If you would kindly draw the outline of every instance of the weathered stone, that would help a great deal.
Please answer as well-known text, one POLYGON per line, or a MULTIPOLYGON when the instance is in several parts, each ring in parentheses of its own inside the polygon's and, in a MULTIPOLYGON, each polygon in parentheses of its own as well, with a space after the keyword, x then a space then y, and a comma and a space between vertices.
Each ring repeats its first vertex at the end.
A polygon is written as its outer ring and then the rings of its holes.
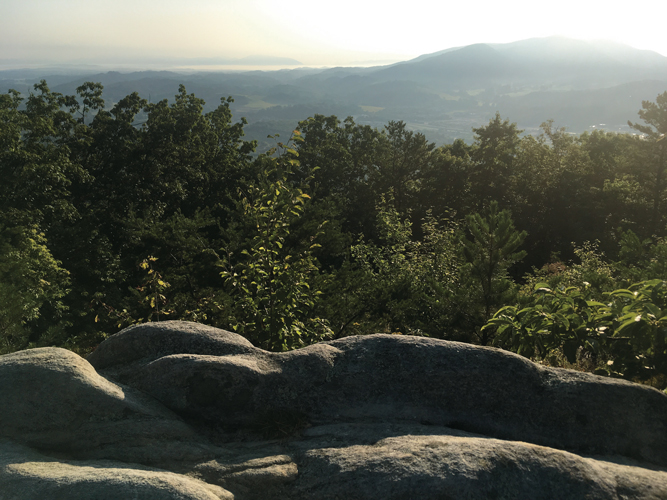
POLYGON ((235 497, 223 488, 200 481, 193 478, 165 471, 110 461, 63 461, 44 456, 20 445, 5 441, 0 443, 0 500, 32 500, 37 499, 60 500, 115 500, 137 498, 144 500, 164 500, 168 499, 189 500, 231 500, 235 497))
POLYGON ((287 353, 269 353, 257 349, 248 353, 223 356, 175 354, 135 367, 133 375, 125 377, 126 383, 150 394, 181 415, 205 419, 226 428, 279 425, 299 427, 304 425, 351 421, 388 421, 420 423, 458 428, 502 439, 519 440, 570 451, 599 454, 618 454, 667 466, 667 396, 649 387, 578 372, 542 367, 514 354, 496 349, 426 338, 383 335, 370 335, 322 343, 287 353), (270 421, 285 416, 284 423, 270 421))
POLYGON ((432 435, 406 436, 385 438, 373 445, 361 445, 333 448, 308 449, 299 464, 300 476, 293 489, 293 499, 341 499, 345 498, 366 499, 450 499, 455 500, 478 499, 621 499, 625 498, 657 500, 667 498, 667 473, 581 457, 567 452, 525 443, 467 436, 432 435))
POLYGON ((202 324, 182 321, 166 321, 140 324, 129 327, 105 340, 95 351, 88 356, 88 361, 98 370, 106 369, 117 380, 122 382, 125 374, 130 374, 137 364, 143 364, 171 354, 206 354, 218 356, 253 352, 257 350, 248 340, 236 334, 202 324))
POLYGON ((146 463, 156 463, 178 454, 185 459, 199 460, 212 456, 208 446, 201 442, 196 433, 174 414, 151 398, 134 389, 117 385, 100 376, 86 360, 68 350, 56 348, 40 348, 0 356, 0 436, 43 450, 54 450, 82 458, 109 458, 146 463))
POLYGON ((271 500, 344 499, 480 499, 604 499, 614 500, 629 499, 662 500, 667 492, 667 472, 620 457, 587 457, 522 442, 498 440, 443 427, 412 424, 371 423, 360 424, 349 423, 310 427, 299 437, 280 444, 250 442, 229 443, 226 456, 193 467, 191 474, 207 482, 223 486, 242 500, 271 500))
POLYGON ((303 500, 312 498, 399 499, 577 498, 618 500, 667 498, 666 441, 667 396, 648 387, 574 372, 544 368, 512 354, 488 348, 422 338, 380 335, 341 339, 286 353, 269 353, 256 348, 232 333, 171 321, 164 325, 137 327, 114 336, 89 358, 101 374, 76 354, 60 349, 38 349, 0 356, 0 436, 12 441, 0 441, 0 500, 44 498, 92 499, 140 498, 171 499, 303 500))
MULTIPOLYGON (((207 482, 227 488, 242 498, 290 498, 294 493, 290 485, 298 478, 299 468, 289 455, 281 455, 273 456, 269 455, 256 458, 245 459, 238 457, 231 462, 223 460, 215 460, 195 465, 190 474, 207 482)), ((269 450, 263 450, 264 454, 269 450)))

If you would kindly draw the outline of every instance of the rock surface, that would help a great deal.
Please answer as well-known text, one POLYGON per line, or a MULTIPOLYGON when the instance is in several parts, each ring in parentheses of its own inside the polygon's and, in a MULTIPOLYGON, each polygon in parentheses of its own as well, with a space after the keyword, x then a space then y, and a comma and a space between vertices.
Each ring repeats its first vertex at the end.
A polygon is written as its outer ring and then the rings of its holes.
POLYGON ((63 452, 77 458, 104 458, 149 463, 162 460, 177 454, 195 460, 204 459, 212 454, 207 443, 198 440, 197 433, 172 412, 151 398, 134 389, 116 384, 99 375, 87 361, 72 352, 57 348, 39 348, 0 356, 0 436, 41 450, 63 452))
MULTIPOLYGON (((571 371, 542 367, 514 354, 495 349, 417 337, 388 335, 341 338, 285 353, 270 353, 249 346, 244 354, 208 355, 201 353, 176 354, 165 347, 165 357, 134 365, 131 372, 123 372, 120 380, 154 397, 179 414, 204 420, 226 428, 271 425, 264 420, 285 415, 286 424, 311 425, 350 421, 389 420, 453 427, 503 439, 519 440, 561 449, 600 454, 618 454, 667 466, 667 397, 654 389, 627 382, 571 371)), ((113 376, 119 374, 112 363, 99 364, 92 355, 91 363, 103 373, 113 376)), ((163 337, 151 337, 156 349, 174 344, 166 329, 163 337)), ((138 336, 141 328, 129 332, 138 336)), ((217 345, 216 352, 225 351, 217 345)))
POLYGON ((333 499, 340 498, 414 498, 414 492, 427 492, 421 498, 469 499, 516 498, 536 499, 543 498, 575 499, 604 498, 667 498, 667 474, 630 466, 604 462, 553 449, 530 444, 462 435, 456 436, 442 434, 420 436, 408 435, 385 438, 372 445, 355 445, 342 448, 319 448, 309 449, 302 460, 302 473, 297 487, 301 498, 333 499), (336 477, 333 489, 331 477, 336 477))
POLYGON ((654 389, 616 380, 538 366, 518 356, 500 350, 424 338, 381 335, 345 338, 286 353, 267 353, 234 334, 192 323, 165 322, 135 326, 108 339, 86 360, 60 348, 34 349, 0 357, 0 448, 0 487, 0 500, 38 498, 132 498, 173 498, 302 499, 318 498, 459 499, 516 498, 667 499, 667 396, 654 389))
POLYGON ((24 447, 7 442, 0 442, 0 499, 5 500, 43 499, 58 500, 84 499, 90 500, 139 498, 143 500, 175 499, 184 500, 232 500, 234 495, 220 487, 208 484, 190 477, 169 472, 117 462, 101 461, 69 462, 46 457, 24 447))
POLYGON ((248 340, 236 334, 201 324, 177 321, 168 321, 142 324, 129 327, 106 340, 88 357, 88 361, 99 370, 105 369, 117 379, 132 376, 135 367, 172 354, 200 354, 220 356, 233 354, 252 353, 256 350, 248 340))

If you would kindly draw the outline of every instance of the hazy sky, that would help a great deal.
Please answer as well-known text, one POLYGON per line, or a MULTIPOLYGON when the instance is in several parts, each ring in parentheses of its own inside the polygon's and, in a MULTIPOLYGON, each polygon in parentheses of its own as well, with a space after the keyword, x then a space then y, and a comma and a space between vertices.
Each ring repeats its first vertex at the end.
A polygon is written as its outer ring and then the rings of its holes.
POLYGON ((665 34, 666 0, 618 3, 607 0, 561 0, 550 2, 519 0, 487 0, 450 2, 418 0, 396 2, 361 0, 313 0, 294 2, 264 0, 0 0, 0 65, 5 67, 66 62, 112 64, 166 64, 170 58, 244 57, 254 55, 291 57, 306 65, 376 64, 401 60, 451 47, 481 42, 500 43, 559 34, 573 38, 614 40, 639 48, 653 50, 667 56, 667 38, 665 34))

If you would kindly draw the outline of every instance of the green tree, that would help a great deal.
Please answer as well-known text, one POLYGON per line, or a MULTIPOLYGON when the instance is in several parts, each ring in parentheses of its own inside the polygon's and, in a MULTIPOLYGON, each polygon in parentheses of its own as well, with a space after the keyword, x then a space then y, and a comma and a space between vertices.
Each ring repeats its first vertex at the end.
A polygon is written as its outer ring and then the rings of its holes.
POLYGON ((423 238, 417 241, 413 234, 413 225, 408 216, 401 215, 395 206, 391 192, 378 202, 377 229, 379 236, 378 243, 361 238, 351 249, 351 266, 359 271, 359 275, 351 276, 357 284, 345 294, 337 294, 332 298, 338 313, 346 311, 349 316, 338 323, 344 326, 336 331, 339 336, 343 334, 384 332, 426 335, 437 337, 449 336, 453 313, 452 291, 458 287, 459 262, 455 235, 456 223, 447 219, 436 219, 429 213, 422 223, 423 238), (355 306, 339 305, 343 302, 352 302, 355 306))
MULTIPOLYGON (((462 238, 462 250, 468 265, 471 284, 479 289, 479 298, 482 308, 478 329, 486 323, 496 309, 510 301, 515 290, 515 286, 508 274, 508 268, 526 256, 526 251, 517 251, 528 234, 524 231, 517 231, 512 221, 510 212, 506 210, 499 211, 497 202, 492 202, 483 215, 478 213, 466 216, 467 228, 470 234, 470 238, 462 238)), ((487 345, 491 339, 487 330, 479 330, 479 340, 482 345, 487 345)))
POLYGON ((391 121, 384 127, 383 134, 387 140, 386 148, 382 155, 377 153, 374 161, 376 168, 371 179, 371 185, 377 199, 383 193, 392 192, 395 205, 400 214, 406 214, 411 210, 417 209, 425 173, 432 169, 433 151, 435 147, 435 143, 429 143, 424 134, 411 132, 403 121, 391 121))
POLYGON ((76 90, 80 100, 81 100, 80 117, 78 121, 85 125, 87 113, 91 111, 96 111, 104 109, 105 103, 103 97, 102 99, 103 88, 102 84, 97 82, 85 82, 83 85, 79 86, 76 90))
POLYGON ((14 339, 5 345, 5 349, 25 347, 28 342, 40 345, 50 339, 54 342, 65 342, 67 336, 62 332, 66 307, 63 303, 69 287, 70 276, 58 255, 56 241, 60 228, 78 219, 78 213, 72 199, 72 184, 86 182, 85 172, 71 157, 70 144, 75 133, 75 121, 66 109, 74 106, 73 98, 52 92, 43 80, 34 86, 34 91, 24 100, 15 90, 0 96, 0 216, 0 286, 2 290, 2 308, 4 339, 14 339))
MULTIPOLYGON (((387 137, 374 128, 356 124, 350 116, 341 122, 336 116, 316 115, 299 123, 298 129, 304 140, 295 145, 299 155, 300 166, 297 170, 300 179, 304 179, 312 175, 311 194, 315 203, 309 205, 309 211, 317 207, 328 211, 326 219, 331 220, 335 217, 340 221, 342 234, 346 235, 369 234, 374 226, 375 206, 376 199, 372 193, 371 181, 376 175, 377 163, 387 149, 387 137)), ((328 241, 324 250, 339 247, 340 242, 328 241)), ((333 256, 324 260, 334 260, 333 256)), ((309 212, 304 217, 309 219, 309 212)))
POLYGON ((660 376, 659 384, 663 387, 667 385, 667 282, 659 279, 655 279, 634 284, 627 289, 616 290, 610 293, 611 309, 615 320, 613 337, 619 343, 612 346, 612 369, 629 378, 637 378, 644 381, 660 376))
POLYGON ((311 235, 303 249, 287 246, 291 224, 302 215, 306 202, 310 197, 298 187, 291 184, 290 176, 294 167, 298 166, 297 152, 287 145, 283 155, 277 158, 268 156, 261 157, 264 167, 256 181, 239 190, 240 206, 246 223, 252 230, 253 234, 241 252, 242 258, 235 261, 230 251, 222 264, 225 269, 220 273, 228 285, 233 304, 229 319, 232 328, 262 348, 275 351, 285 351, 319 340, 331 333, 326 321, 313 316, 314 306, 321 292, 312 286, 313 278, 319 273, 313 250, 319 246, 315 242, 316 234, 311 235))
MULTIPOLYGON (((98 293, 95 298, 94 303, 105 311, 105 315, 111 320, 117 323, 117 328, 123 328, 134 324, 161 320, 174 313, 165 294, 167 290, 171 285, 165 281, 162 275, 156 268, 155 264, 158 258, 150 256, 140 262, 138 267, 144 274, 142 283, 132 289, 129 302, 134 302, 133 307, 115 307, 102 301, 102 294, 98 293)), ((99 313, 95 318, 95 322, 101 321, 99 313)))
POLYGON ((65 252, 58 255, 75 277, 73 300, 77 302, 76 329, 95 339, 97 334, 115 330, 118 322, 106 312, 105 305, 117 311, 126 310, 129 318, 144 318, 148 315, 136 295, 136 284, 145 279, 137 266, 148 254, 158 258, 163 281, 170 283, 169 294, 173 317, 216 323, 221 322, 219 302, 224 300, 219 275, 209 272, 219 259, 218 250, 234 216, 237 189, 254 175, 250 157, 254 144, 243 140, 243 120, 233 124, 230 108, 231 99, 223 99, 215 110, 204 114, 204 102, 181 86, 172 103, 165 100, 150 105, 136 93, 126 96, 107 112, 97 100, 101 87, 92 84, 80 89, 84 100, 89 99, 88 109, 96 108, 97 112, 89 125, 79 124, 84 139, 71 148, 92 179, 88 184, 75 184, 74 199, 82 219, 61 233, 65 252))
POLYGON ((667 168, 667 141, 664 137, 667 133, 667 91, 657 96, 656 102, 642 101, 642 108, 638 113, 640 117, 646 124, 635 123, 628 121, 630 127, 647 135, 647 148, 652 154, 653 186, 652 193, 651 234, 664 231, 664 217, 662 213, 662 208, 664 204, 665 190, 666 185, 665 172, 667 168))
POLYGON ((31 331, 30 324, 39 320, 44 313, 44 306, 50 306, 47 313, 56 316, 46 319, 51 326, 45 334, 55 335, 56 326, 64 311, 64 306, 61 300, 68 292, 69 274, 53 257, 46 245, 46 239, 36 226, 24 225, 9 226, 0 220, 0 354, 28 347, 29 342, 36 342, 40 340, 31 331))
POLYGON ((45 82, 34 85, 35 91, 25 101, 25 109, 19 109, 23 100, 17 92, 12 91, 0 97, 0 173, 3 180, 0 184, 0 208, 18 210, 29 216, 32 222, 40 223, 47 234, 50 224, 58 224, 62 221, 76 219, 77 213, 71 199, 71 187, 74 182, 86 181, 86 176, 80 165, 72 161, 68 145, 74 132, 75 121, 63 107, 71 100, 60 94, 51 92, 45 82))
POLYGON ((475 135, 475 148, 472 154, 474 166, 471 172, 472 194, 475 200, 482 206, 493 200, 506 202, 509 181, 513 173, 514 165, 521 141, 520 135, 523 131, 518 129, 516 123, 512 123, 507 119, 503 121, 498 111, 486 126, 472 129, 475 135))
POLYGON ((495 334, 494 343, 530 358, 545 359, 555 351, 562 352, 569 363, 574 364, 577 360, 577 353, 580 348, 586 349, 598 357, 601 353, 613 322, 613 317, 605 304, 591 300, 589 287, 587 283, 579 287, 562 287, 550 288, 547 283, 536 283, 530 297, 530 303, 522 306, 506 306, 497 311, 484 327, 483 331, 492 330, 495 334))
POLYGON ((627 287, 632 283, 657 279, 667 280, 667 241, 665 237, 652 239, 648 238, 641 240, 633 231, 629 230, 620 233, 618 259, 613 265, 619 277, 620 284, 627 287))
POLYGON ((604 211, 600 195, 605 181, 594 171, 587 150, 575 135, 569 133, 563 128, 554 128, 552 119, 542 124, 542 132, 538 137, 528 136, 523 137, 514 162, 513 172, 510 177, 507 204, 511 208, 516 226, 528 232, 524 247, 528 252, 528 258, 519 270, 525 273, 532 266, 541 266, 550 259, 552 254, 561 255, 564 260, 572 257, 572 242, 581 245, 584 241, 598 239, 608 246, 611 236, 607 222, 608 212, 604 211))
POLYGON ((430 160, 422 172, 422 177, 418 199, 422 207, 432 211, 435 217, 446 217, 448 213, 467 213, 471 203, 469 176, 472 168, 472 161, 469 153, 471 148, 465 145, 460 139, 452 145, 448 145, 433 150, 430 160))

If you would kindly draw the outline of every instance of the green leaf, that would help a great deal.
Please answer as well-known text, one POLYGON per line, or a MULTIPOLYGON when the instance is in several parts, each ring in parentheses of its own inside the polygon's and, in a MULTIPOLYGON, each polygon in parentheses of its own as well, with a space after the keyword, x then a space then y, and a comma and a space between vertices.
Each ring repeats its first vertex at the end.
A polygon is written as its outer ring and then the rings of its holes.
POLYGON ((635 298, 635 293, 629 290, 625 289, 619 289, 608 293, 610 296, 615 297, 631 298, 635 298))
POLYGON ((650 312, 656 319, 660 318, 662 316, 662 312, 661 309, 654 304, 652 303, 644 303, 644 308, 650 312))

